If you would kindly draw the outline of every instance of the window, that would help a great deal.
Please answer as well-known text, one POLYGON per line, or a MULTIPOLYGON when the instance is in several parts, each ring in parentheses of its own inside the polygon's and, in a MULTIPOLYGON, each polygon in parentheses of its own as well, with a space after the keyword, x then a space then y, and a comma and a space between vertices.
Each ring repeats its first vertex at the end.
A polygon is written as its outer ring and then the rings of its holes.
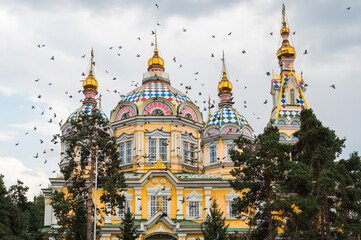
POLYGON ((226 145, 226 149, 227 151, 225 155, 226 156, 225 160, 226 158, 226 161, 232 162, 231 156, 230 155, 230 151, 231 151, 235 150, 235 144, 233 143, 228 144, 226 145))
POLYGON ((228 214, 229 218, 236 218, 237 216, 237 214, 235 212, 236 208, 235 201, 232 201, 228 202, 228 214))
POLYGON ((211 147, 210 145, 210 163, 212 164, 217 162, 217 147, 216 145, 212 145, 211 147))
POLYGON ((183 159, 184 163, 186 163, 190 164, 195 165, 197 161, 195 152, 196 150, 196 145, 195 143, 191 143, 186 141, 183 141, 183 159))
POLYGON ((125 214, 128 210, 128 208, 130 212, 131 211, 131 207, 129 203, 130 202, 126 200, 124 203, 124 207, 123 209, 119 208, 117 208, 117 212, 116 213, 117 217, 121 218, 123 219, 125 215, 125 214))
POLYGON ((120 142, 119 146, 120 162, 122 164, 127 163, 131 163, 132 161, 132 140, 128 140, 126 141, 120 142))
POLYGON ((193 120, 193 118, 191 114, 190 113, 186 113, 188 114, 185 114, 185 118, 191 120, 193 120))
POLYGON ((165 115, 163 111, 160 109, 154 109, 151 113, 152 116, 161 116, 165 115))
POLYGON ((200 217, 199 207, 200 203, 198 202, 192 201, 188 203, 189 211, 189 216, 190 218, 194 218, 196 219, 200 217))
POLYGON ((155 161, 160 157, 164 162, 168 161, 168 139, 166 138, 150 138, 149 136, 148 141, 149 161, 155 161))
POLYGON ((129 112, 127 112, 123 113, 123 115, 121 117, 122 121, 124 119, 130 118, 130 116, 129 112))
POLYGON ((295 104, 295 94, 294 89, 291 89, 290 92, 290 104, 293 105, 295 104))
POLYGON ((151 216, 150 217, 154 216, 158 211, 162 211, 163 213, 167 213, 168 211, 168 197, 166 196, 151 196, 150 201, 150 212, 151 216))

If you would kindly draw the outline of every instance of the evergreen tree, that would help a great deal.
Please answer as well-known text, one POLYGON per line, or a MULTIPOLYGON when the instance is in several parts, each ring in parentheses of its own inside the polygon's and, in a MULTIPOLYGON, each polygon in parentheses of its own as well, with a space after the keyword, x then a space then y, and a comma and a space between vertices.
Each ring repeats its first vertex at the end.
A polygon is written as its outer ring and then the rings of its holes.
POLYGON ((139 234, 137 231, 137 229, 134 224, 134 218, 132 213, 129 208, 124 212, 124 218, 123 216, 122 222, 120 228, 121 234, 120 236, 122 240, 136 240, 139 235, 139 234))
POLYGON ((285 145, 279 143, 279 134, 277 128, 269 127, 265 129, 264 133, 256 137, 255 141, 251 141, 242 138, 237 142, 239 148, 243 151, 231 151, 231 157, 235 164, 235 168, 230 172, 235 178, 230 181, 231 186, 242 194, 242 197, 236 201, 236 211, 239 215, 239 217, 247 222, 250 228, 247 234, 247 239, 275 239, 280 229, 284 224, 284 209, 286 204, 285 199, 287 197, 284 193, 284 185, 289 169, 288 160, 289 162, 289 146, 285 145))
POLYGON ((44 217, 45 203, 44 196, 42 195, 38 195, 33 198, 33 202, 30 203, 29 214, 29 219, 30 219, 29 223, 29 227, 30 239, 35 240, 42 240, 43 238, 43 234, 41 230, 44 226, 44 217))
MULTIPOLYGON (((101 112, 95 107, 90 114, 79 114, 76 120, 71 122, 71 127, 68 132, 64 135, 62 141, 66 143, 68 147, 65 154, 67 162, 66 166, 61 169, 66 183, 66 193, 62 192, 55 192, 52 198, 52 203, 60 228, 54 237, 61 238, 64 236, 70 239, 86 239, 90 236, 86 234, 90 227, 87 216, 93 216, 94 206, 93 208, 92 193, 93 184, 89 184, 90 181, 94 182, 95 168, 95 160, 98 159, 98 187, 104 191, 99 191, 101 202, 109 204, 113 210, 118 207, 122 209, 125 197, 119 193, 125 189, 125 180, 122 172, 119 171, 119 155, 117 145, 115 139, 110 132, 109 121, 103 117, 101 112)), ((100 212, 99 207, 96 212, 100 212)))
POLYGON ((204 237, 204 240, 226 240, 227 238, 227 233, 228 225, 225 225, 225 217, 223 217, 223 213, 219 208, 218 203, 214 200, 213 199, 210 209, 210 214, 207 214, 206 220, 202 225, 202 233, 204 237))
POLYGON ((322 240, 327 239, 332 239, 337 235, 338 227, 337 229, 338 214, 337 210, 341 207, 343 199, 338 199, 338 189, 342 181, 343 176, 338 170, 336 158, 341 152, 344 145, 345 139, 338 138, 333 130, 323 126, 321 122, 316 117, 312 110, 303 110, 301 113, 301 127, 299 131, 293 135, 298 137, 299 141, 295 144, 293 154, 295 161, 302 163, 308 166, 312 178, 313 184, 311 195, 315 196, 317 204, 320 209, 317 218, 310 219, 313 225, 313 228, 317 230, 318 237, 322 240))
POLYGON ((13 209, 10 198, 7 194, 8 193, 4 184, 3 180, 4 176, 0 174, 0 226, 0 239, 12 239, 13 235, 11 226, 12 224, 12 219, 13 215, 12 211, 13 209))

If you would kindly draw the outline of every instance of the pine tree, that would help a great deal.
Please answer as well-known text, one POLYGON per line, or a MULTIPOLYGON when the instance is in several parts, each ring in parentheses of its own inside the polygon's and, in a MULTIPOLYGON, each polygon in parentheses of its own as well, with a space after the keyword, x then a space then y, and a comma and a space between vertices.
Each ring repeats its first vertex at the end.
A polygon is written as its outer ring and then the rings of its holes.
POLYGON ((29 223, 29 227, 30 239, 35 240, 42 240, 43 238, 43 234, 41 230, 44 226, 44 217, 45 203, 44 196, 42 195, 38 195, 33 198, 33 202, 30 202, 29 215, 29 219, 30 219, 29 223))
POLYGON ((294 148, 293 155, 296 162, 303 163, 309 167, 313 183, 311 195, 315 196, 317 204, 319 208, 318 216, 310 220, 313 225, 313 228, 317 230, 318 237, 322 240, 327 239, 333 239, 338 230, 337 225, 338 214, 337 210, 340 206, 343 200, 337 197, 339 186, 343 177, 339 171, 335 160, 341 152, 344 145, 345 139, 338 138, 333 130, 323 126, 321 122, 316 117, 312 110, 303 110, 301 113, 301 129, 294 135, 300 138, 294 148))
POLYGON ((206 220, 202 225, 202 232, 204 239, 205 240, 226 240, 227 238, 227 233, 228 225, 225 225, 225 217, 223 217, 223 213, 219 208, 218 204, 214 199, 209 210, 211 214, 207 214, 206 220))
MULTIPOLYGON (((99 191, 101 202, 109 204, 113 210, 116 208, 122 208, 126 197, 119 193, 125 189, 125 180, 122 172, 119 171, 119 155, 117 145, 115 139, 110 132, 109 121, 103 117, 101 113, 98 109, 94 108, 90 114, 79 114, 76 120, 71 122, 71 127, 68 132, 64 135, 62 141, 69 146, 65 154, 68 161, 65 167, 61 169, 66 183, 67 192, 54 192, 52 199, 52 205, 60 227, 55 236, 60 239, 64 236, 70 239, 87 239, 92 231, 87 216, 92 218, 94 209, 92 198, 92 192, 93 184, 89 185, 90 181, 94 182, 95 168, 95 160, 97 157, 98 163, 98 188, 105 191, 99 191)), ((96 212, 100 212, 99 207, 96 212)))
POLYGON ((136 240, 139 235, 139 234, 137 231, 137 229, 134 224, 134 218, 132 213, 129 208, 124 212, 124 218, 123 216, 122 222, 120 228, 121 234, 120 236, 122 240, 136 240))
POLYGON ((285 145, 279 143, 279 134, 277 128, 269 127, 265 129, 264 133, 256 137, 255 141, 250 141, 246 139, 239 139, 237 147, 243 151, 231 151, 231 157, 235 164, 235 168, 230 173, 236 178, 230 181, 231 186, 242 194, 242 197, 236 201, 236 211, 239 215, 239 217, 247 222, 250 228, 247 234, 247 239, 275 239, 280 229, 284 224, 284 209, 286 205, 284 190, 284 185, 288 171, 289 151, 289 146, 285 145))
POLYGON ((12 239, 13 234, 12 231, 11 224, 12 226, 12 212, 13 208, 5 186, 3 180, 4 176, 0 174, 0 226, 0 239, 12 239))

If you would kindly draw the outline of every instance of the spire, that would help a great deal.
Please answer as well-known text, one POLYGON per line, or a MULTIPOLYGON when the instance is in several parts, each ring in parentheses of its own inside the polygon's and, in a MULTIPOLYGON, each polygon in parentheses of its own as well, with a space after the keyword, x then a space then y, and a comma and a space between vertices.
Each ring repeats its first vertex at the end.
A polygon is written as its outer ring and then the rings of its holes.
POLYGON ((233 87, 231 82, 228 79, 225 62, 224 50, 222 50, 222 59, 221 57, 222 63, 222 76, 221 80, 218 85, 218 95, 221 99, 221 103, 220 104, 221 106, 226 105, 231 105, 233 104, 231 100, 232 92, 233 87))
POLYGON ((159 55, 157 39, 157 34, 156 29, 154 35, 155 35, 154 52, 153 56, 148 60, 148 71, 152 69, 162 69, 160 70, 164 71, 164 61, 159 55))
POLYGON ((295 49, 290 43, 288 39, 289 37, 290 30, 288 26, 286 18, 286 13, 285 6, 283 3, 282 8, 282 27, 280 31, 280 32, 282 39, 282 44, 280 48, 279 48, 277 52, 277 56, 279 60, 284 59, 295 59, 296 57, 296 53, 295 49))
POLYGON ((90 66, 89 73, 85 80, 83 82, 83 92, 85 96, 83 103, 90 103, 94 105, 96 105, 96 100, 94 99, 98 92, 97 91, 98 87, 98 83, 94 76, 94 68, 93 70, 94 62, 94 52, 92 48, 90 56, 90 66))

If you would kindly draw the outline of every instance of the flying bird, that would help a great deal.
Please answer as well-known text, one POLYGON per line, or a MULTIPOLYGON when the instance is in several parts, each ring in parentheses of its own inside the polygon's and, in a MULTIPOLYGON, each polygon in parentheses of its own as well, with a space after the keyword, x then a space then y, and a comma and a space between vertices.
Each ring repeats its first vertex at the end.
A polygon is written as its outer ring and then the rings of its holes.
POLYGON ((55 57, 53 56, 49 59, 51 60, 55 60, 55 57))
POLYGON ((273 32, 268 33, 271 35, 269 36, 273 36, 273 32))
POLYGON ((265 104, 269 103, 268 102, 268 100, 266 100, 262 103, 265 104))
POLYGON ((266 72, 266 75, 269 76, 270 76, 270 72, 266 72))
POLYGON ((232 33, 233 32, 229 32, 228 35, 231 35, 232 33))
POLYGON ((304 55, 308 54, 308 50, 306 49, 305 48, 303 55, 304 55))
POLYGON ((81 58, 85 58, 86 54, 85 53, 82 57, 81 55, 81 58))
POLYGON ((188 30, 184 28, 183 27, 183 32, 186 32, 188 30))
POLYGON ((157 9, 159 9, 159 5, 156 3, 155 5, 157 9))
POLYGON ((346 10, 350 10, 351 8, 352 7, 347 7, 346 10))
POLYGON ((334 89, 336 89, 335 84, 332 84, 330 87, 334 89))

